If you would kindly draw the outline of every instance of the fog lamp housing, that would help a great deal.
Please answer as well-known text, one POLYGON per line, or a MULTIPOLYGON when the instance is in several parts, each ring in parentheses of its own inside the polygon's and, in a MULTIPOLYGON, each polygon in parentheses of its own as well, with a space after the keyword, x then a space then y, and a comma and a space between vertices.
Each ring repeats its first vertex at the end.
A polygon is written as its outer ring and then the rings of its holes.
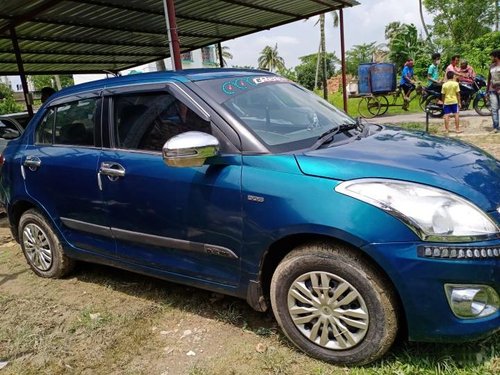
POLYGON ((456 317, 463 319, 470 319, 483 318, 494 314, 498 312, 500 304, 500 299, 497 293, 492 287, 484 285, 445 284, 445 291, 451 310, 456 317))

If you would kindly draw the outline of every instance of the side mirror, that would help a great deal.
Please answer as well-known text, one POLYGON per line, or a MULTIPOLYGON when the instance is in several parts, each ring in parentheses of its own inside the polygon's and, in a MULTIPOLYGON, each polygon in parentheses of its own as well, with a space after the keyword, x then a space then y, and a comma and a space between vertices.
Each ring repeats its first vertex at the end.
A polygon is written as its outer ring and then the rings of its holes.
POLYGON ((206 133, 194 131, 189 131, 175 136, 168 140, 163 147, 162 153, 165 164, 172 167, 199 167, 205 164, 205 159, 219 155, 219 141, 213 136, 206 133))

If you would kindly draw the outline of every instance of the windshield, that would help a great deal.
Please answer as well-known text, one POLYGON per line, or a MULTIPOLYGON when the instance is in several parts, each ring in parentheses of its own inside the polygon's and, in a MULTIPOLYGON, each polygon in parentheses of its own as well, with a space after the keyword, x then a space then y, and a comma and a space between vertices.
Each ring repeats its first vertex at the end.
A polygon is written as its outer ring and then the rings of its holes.
POLYGON ((284 152, 308 148, 314 145, 320 136, 326 132, 342 125, 356 124, 355 120, 343 113, 315 94, 283 78, 274 76, 254 76, 229 80, 216 80, 196 82, 207 92, 228 110, 256 136, 273 152, 284 152))

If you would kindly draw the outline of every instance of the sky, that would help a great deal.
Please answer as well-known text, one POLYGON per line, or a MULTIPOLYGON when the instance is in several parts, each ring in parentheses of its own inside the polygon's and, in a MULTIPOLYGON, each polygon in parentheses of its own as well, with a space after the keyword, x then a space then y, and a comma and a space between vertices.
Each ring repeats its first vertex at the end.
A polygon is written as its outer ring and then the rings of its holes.
MULTIPOLYGON (((260 52, 267 45, 274 46, 277 42, 279 55, 284 58, 286 67, 291 68, 301 63, 299 57, 318 52, 320 36, 319 25, 314 26, 319 17, 314 17, 308 20, 296 22, 225 42, 223 46, 229 46, 233 59, 228 61, 229 65, 258 67, 257 60, 260 52)), ((419 13, 418 0, 358 0, 360 5, 344 9, 345 36, 346 48, 349 49, 354 45, 374 42, 381 43, 385 41, 384 33, 385 27, 389 22, 398 21, 404 23, 414 23, 421 32, 422 27, 419 13)), ((326 25, 326 43, 327 51, 335 53, 340 58, 340 33, 338 28, 333 29, 333 19, 327 14, 326 25)), ((104 78, 104 75, 77 75, 75 79, 75 83, 104 78)), ((9 77, 14 84, 20 83, 19 77, 9 77)), ((429 14, 424 14, 427 23, 431 23, 432 18, 429 14)), ((167 66, 171 65, 168 58, 167 66)))
MULTIPOLYGON (((314 17, 306 21, 300 21, 272 29, 225 42, 223 45, 229 46, 234 59, 228 61, 230 65, 247 66, 257 67, 257 59, 260 52, 267 45, 274 46, 277 42, 279 55, 285 59, 285 65, 289 68, 300 64, 299 57, 318 52, 320 37, 319 26, 315 26, 318 17, 314 17)), ((398 21, 405 23, 414 23, 418 29, 422 29, 419 12, 418 0, 358 0, 361 5, 344 9, 345 37, 346 48, 350 49, 354 45, 374 42, 381 43, 385 41, 384 33, 385 27, 389 22, 398 21)), ((326 24, 326 47, 329 52, 334 51, 340 58, 340 33, 338 28, 334 29, 332 16, 327 15, 326 24)), ((428 14, 424 14, 426 22, 431 24, 431 18, 428 14)))

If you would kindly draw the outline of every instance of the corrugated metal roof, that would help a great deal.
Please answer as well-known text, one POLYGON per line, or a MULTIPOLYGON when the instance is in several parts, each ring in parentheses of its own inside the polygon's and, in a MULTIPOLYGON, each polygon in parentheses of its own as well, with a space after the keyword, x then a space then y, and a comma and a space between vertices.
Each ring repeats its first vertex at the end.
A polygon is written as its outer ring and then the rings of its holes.
MULTIPOLYGON (((64 73, 116 71, 169 57, 168 43, 162 0, 2 0, 0 11, 0 75, 18 74, 18 70, 10 33, 11 24, 15 27, 26 74, 64 73)), ((359 4, 354 0, 176 0, 177 27, 181 46, 181 52, 185 52, 337 9, 359 4)))

